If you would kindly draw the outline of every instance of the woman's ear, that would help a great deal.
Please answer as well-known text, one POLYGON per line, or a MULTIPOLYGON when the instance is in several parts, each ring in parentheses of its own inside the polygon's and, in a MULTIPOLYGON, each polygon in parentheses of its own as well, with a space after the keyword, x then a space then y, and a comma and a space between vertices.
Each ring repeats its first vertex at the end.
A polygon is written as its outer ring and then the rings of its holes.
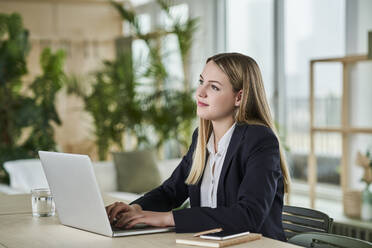
POLYGON ((236 94, 235 101, 235 107, 239 107, 242 99, 242 90, 238 90, 240 91, 236 94))

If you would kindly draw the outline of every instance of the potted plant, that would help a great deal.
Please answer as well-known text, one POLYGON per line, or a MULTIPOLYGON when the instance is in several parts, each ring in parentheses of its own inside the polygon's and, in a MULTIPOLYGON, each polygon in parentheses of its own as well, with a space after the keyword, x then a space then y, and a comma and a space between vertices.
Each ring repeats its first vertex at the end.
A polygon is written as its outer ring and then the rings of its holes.
MULTIPOLYGON (((21 16, 15 13, 10 15, 4 14, 0 14, 0 164, 2 169, 3 162, 11 160, 37 157, 37 150, 46 150, 55 149, 54 133, 53 128, 51 123, 60 124, 60 120, 56 111, 54 102, 55 96, 63 85, 64 77, 63 67, 64 61, 64 54, 61 50, 53 54, 50 49, 45 49, 40 58, 40 62, 42 69, 42 74, 33 81, 30 86, 26 86, 21 78, 27 73, 26 58, 30 49, 30 45, 28 39, 28 31, 24 29, 21 16)), ((0 174, 3 178, 3 181, 9 182, 4 170, 0 170, 0 174)))

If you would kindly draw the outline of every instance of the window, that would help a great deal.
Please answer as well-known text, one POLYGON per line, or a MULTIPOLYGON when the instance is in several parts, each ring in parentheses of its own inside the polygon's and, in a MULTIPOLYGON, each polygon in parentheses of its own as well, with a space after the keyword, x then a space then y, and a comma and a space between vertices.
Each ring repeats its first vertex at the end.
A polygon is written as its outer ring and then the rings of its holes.
POLYGON ((274 58, 273 50, 274 46, 274 25, 273 16, 274 0, 227 0, 227 42, 227 51, 234 52, 239 52, 249 56, 256 60, 261 70, 267 96, 272 105, 272 101, 274 92, 273 75, 274 66, 273 62, 274 58))
MULTIPOLYGON (((163 60, 164 65, 168 70, 169 75, 168 79, 165 83, 165 87, 170 88, 178 89, 182 89, 183 85, 183 71, 181 55, 179 52, 179 46, 177 36, 172 34, 166 36, 162 39, 162 43, 163 53, 166 55, 163 60)), ((185 23, 189 17, 188 6, 187 4, 181 4, 170 7, 171 19, 165 12, 161 12, 159 17, 161 26, 165 27, 166 29, 170 28, 174 20, 179 21, 182 23, 185 23)))
MULTIPOLYGON (((284 38, 285 84, 285 102, 286 116, 284 125, 286 129, 286 142, 290 149, 290 154, 289 158, 292 175, 295 179, 307 180, 307 155, 310 147, 309 130, 310 113, 309 108, 309 61, 316 58, 344 56, 345 46, 345 2, 336 0, 286 0, 284 4, 284 27, 285 33, 284 38)), ((319 126, 336 126, 340 124, 342 68, 339 64, 328 64, 315 67, 315 124, 319 126)), ((318 159, 318 182, 340 184, 339 171, 341 149, 341 138, 339 134, 318 134, 315 140, 316 152, 318 159)))

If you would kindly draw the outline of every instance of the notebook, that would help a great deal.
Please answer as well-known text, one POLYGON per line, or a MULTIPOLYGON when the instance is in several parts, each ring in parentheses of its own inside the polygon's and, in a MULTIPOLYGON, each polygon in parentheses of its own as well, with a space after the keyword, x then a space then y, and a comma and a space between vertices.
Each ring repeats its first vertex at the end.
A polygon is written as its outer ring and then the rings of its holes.
POLYGON ((249 234, 235 238, 233 238, 225 240, 216 240, 204 239, 199 237, 195 237, 192 235, 188 235, 184 237, 176 239, 176 243, 179 244, 192 245, 196 246, 211 247, 224 247, 252 241, 256 240, 261 239, 262 235, 263 234, 253 233, 249 233, 249 234))
POLYGON ((110 224, 99 188, 96 179, 91 161, 89 157, 84 155, 50 152, 39 151, 39 156, 52 194, 54 198, 60 222, 64 225, 107 236, 114 237, 153 233, 166 232, 174 230, 172 227, 166 228, 154 227, 141 225, 136 228, 124 230, 118 229, 113 230, 110 224))

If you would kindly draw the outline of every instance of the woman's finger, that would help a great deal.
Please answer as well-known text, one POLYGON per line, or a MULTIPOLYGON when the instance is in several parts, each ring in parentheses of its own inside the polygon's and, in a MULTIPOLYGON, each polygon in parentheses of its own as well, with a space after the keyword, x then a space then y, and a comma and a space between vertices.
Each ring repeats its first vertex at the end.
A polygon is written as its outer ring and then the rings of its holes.
POLYGON ((122 209, 119 211, 129 211, 131 209, 130 206, 122 202, 119 202, 115 204, 114 208, 112 208, 109 214, 111 215, 115 215, 119 212, 117 212, 118 210, 116 209, 122 209))
POLYGON ((122 214, 120 218, 115 225, 115 227, 122 227, 127 225, 127 224, 135 219, 142 218, 143 216, 142 214, 138 214, 131 212, 126 213, 122 214))
POLYGON ((116 206, 111 210, 111 211, 109 215, 110 222, 111 224, 113 223, 116 218, 117 220, 117 215, 122 212, 126 212, 130 210, 130 208, 125 204, 120 204, 116 206))
POLYGON ((116 202, 110 205, 106 206, 106 209, 107 215, 110 215, 111 210, 120 203, 118 202, 116 202))
POLYGON ((128 223, 125 227, 125 229, 130 229, 134 227, 136 225, 141 223, 146 224, 148 224, 145 221, 145 219, 142 215, 141 217, 134 219, 128 223))

